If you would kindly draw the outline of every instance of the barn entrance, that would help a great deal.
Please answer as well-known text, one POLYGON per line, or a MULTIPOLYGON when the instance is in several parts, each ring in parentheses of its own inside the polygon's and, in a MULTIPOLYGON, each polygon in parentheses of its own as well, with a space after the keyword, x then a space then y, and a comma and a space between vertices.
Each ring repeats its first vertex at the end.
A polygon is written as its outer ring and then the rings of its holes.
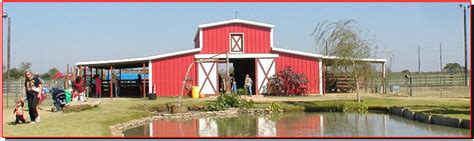
MULTIPOLYGON (((252 90, 252 94, 255 95, 256 93, 256 87, 255 62, 255 58, 244 58, 242 59, 229 59, 229 71, 230 75, 234 77, 236 81, 237 87, 237 89, 244 89, 245 81, 245 75, 248 74, 252 80, 253 81, 252 90)), ((221 93, 222 92, 226 90, 222 88, 224 83, 222 79, 224 76, 225 78, 226 72, 225 67, 226 63, 219 63, 219 74, 220 78, 218 80, 220 85, 219 85, 221 93)))
POLYGON ((255 82, 256 82, 255 67, 255 59, 253 58, 248 58, 244 59, 231 59, 228 61, 233 63, 234 71, 234 77, 237 83, 237 89, 243 89, 245 85, 245 75, 248 74, 252 80, 253 81, 252 88, 252 95, 254 95, 256 91, 256 87, 255 82))

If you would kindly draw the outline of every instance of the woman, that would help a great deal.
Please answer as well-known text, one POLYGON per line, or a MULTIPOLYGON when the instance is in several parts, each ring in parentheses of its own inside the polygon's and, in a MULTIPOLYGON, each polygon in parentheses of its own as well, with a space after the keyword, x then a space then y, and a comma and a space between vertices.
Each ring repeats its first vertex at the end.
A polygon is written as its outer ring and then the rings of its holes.
POLYGON ((96 97, 101 97, 102 87, 102 81, 100 77, 101 76, 96 75, 95 78, 95 91, 96 97))
POLYGON ((43 88, 42 86, 42 82, 38 77, 34 77, 32 73, 30 71, 26 71, 24 75, 26 81, 25 82, 24 87, 25 85, 26 99, 24 99, 28 101, 28 108, 29 114, 31 121, 31 123, 35 123, 40 121, 40 119, 37 107, 38 102, 38 98, 40 95, 43 88))
POLYGON ((74 82, 73 83, 73 99, 76 99, 78 101, 84 101, 84 94, 85 90, 84 85, 84 80, 83 82, 80 76, 77 76, 74 82))
POLYGON ((253 82, 251 78, 250 78, 248 74, 246 74, 245 79, 245 85, 249 96, 252 96, 252 86, 253 82))

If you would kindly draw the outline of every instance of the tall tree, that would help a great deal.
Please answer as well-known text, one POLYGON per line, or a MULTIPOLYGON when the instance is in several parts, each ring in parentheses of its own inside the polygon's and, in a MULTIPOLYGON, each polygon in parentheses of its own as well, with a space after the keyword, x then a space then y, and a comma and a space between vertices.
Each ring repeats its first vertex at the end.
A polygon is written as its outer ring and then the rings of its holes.
POLYGON ((460 64, 456 63, 448 63, 444 66, 443 71, 445 71, 449 73, 458 73, 463 71, 464 70, 464 66, 463 68, 460 64))
POLYGON ((355 20, 340 20, 335 22, 327 21, 322 22, 317 25, 312 32, 312 36, 314 37, 314 41, 317 46, 327 48, 327 55, 335 57, 331 62, 331 67, 333 72, 336 76, 342 74, 349 75, 353 78, 356 85, 357 101, 360 102, 359 89, 359 80, 370 75, 374 69, 368 62, 362 61, 357 61, 358 59, 375 57, 374 53, 378 47, 378 42, 375 40, 367 39, 363 36, 369 32, 362 30, 355 20))

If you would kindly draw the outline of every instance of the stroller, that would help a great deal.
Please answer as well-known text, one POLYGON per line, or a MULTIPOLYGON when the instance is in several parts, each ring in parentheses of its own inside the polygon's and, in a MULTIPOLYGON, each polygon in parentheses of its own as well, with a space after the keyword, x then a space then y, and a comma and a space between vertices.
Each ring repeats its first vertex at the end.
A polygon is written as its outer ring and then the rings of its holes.
POLYGON ((51 96, 52 94, 53 104, 55 109, 52 109, 52 111, 62 111, 65 105, 67 104, 65 91, 61 89, 57 88, 53 88, 50 90, 51 96))

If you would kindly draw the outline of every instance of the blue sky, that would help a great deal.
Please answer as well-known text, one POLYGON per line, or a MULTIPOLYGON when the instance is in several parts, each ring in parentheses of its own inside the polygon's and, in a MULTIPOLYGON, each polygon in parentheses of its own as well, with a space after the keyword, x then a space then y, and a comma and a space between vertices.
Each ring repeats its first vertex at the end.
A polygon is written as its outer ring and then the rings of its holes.
MULTIPOLYGON (((394 71, 400 71, 406 69, 417 72, 417 46, 421 45, 421 71, 439 71, 439 43, 442 42, 443 54, 443 63, 455 62, 464 65, 464 54, 462 12, 457 3, 4 3, 4 10, 12 19, 12 67, 16 67, 22 62, 33 62, 32 70, 37 73, 42 73, 55 66, 64 71, 67 63, 71 65, 81 61, 103 60, 149 56, 193 48, 193 38, 199 24, 231 19, 235 16, 234 12, 238 10, 238 18, 267 23, 275 25, 274 32, 274 47, 317 53, 321 53, 315 49, 310 35, 313 29, 319 22, 328 20, 333 21, 343 19, 354 19, 364 28, 369 30, 368 38, 374 38, 382 42, 383 46, 380 51, 393 53, 389 66, 394 71)), ((4 63, 6 66, 6 42, 4 42, 4 63)), ((378 58, 390 58, 384 53, 379 53, 378 58)), ((4 41, 6 41, 6 32, 4 32, 4 41)), ((6 24, 4 24, 3 30, 6 31, 6 24)), ((468 23, 470 17, 468 13, 468 23)))

